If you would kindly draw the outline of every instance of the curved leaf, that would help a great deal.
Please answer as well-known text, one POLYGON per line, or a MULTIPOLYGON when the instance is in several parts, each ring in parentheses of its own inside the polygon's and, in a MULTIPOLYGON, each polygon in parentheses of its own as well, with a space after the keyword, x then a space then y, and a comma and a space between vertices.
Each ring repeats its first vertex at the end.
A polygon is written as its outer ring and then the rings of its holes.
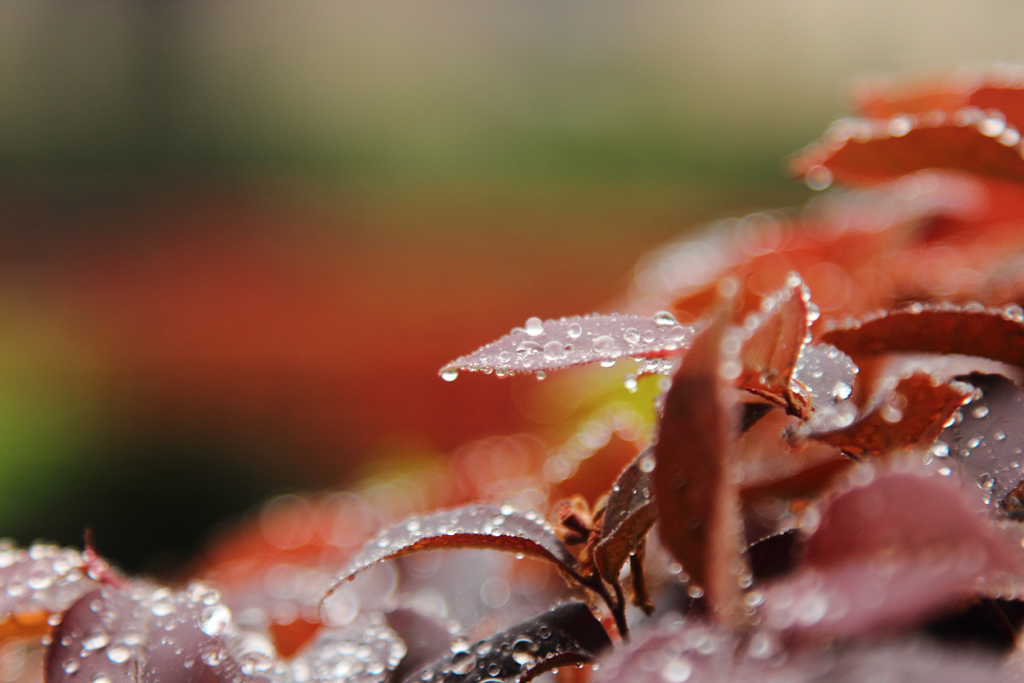
POLYGON ((947 421, 959 407, 971 399, 974 392, 967 386, 947 383, 930 373, 920 372, 901 378, 895 388, 882 393, 871 410, 847 427, 823 432, 808 433, 808 438, 835 446, 850 456, 881 457, 894 451, 920 447, 928 448, 935 441, 947 421))
POLYGON ((516 328, 508 335, 446 365, 440 373, 443 378, 453 380, 460 371, 495 373, 503 376, 523 372, 545 371, 598 362, 608 363, 624 357, 653 358, 670 355, 687 348, 695 333, 695 327, 679 325, 671 315, 664 313, 650 317, 618 314, 579 316, 543 321, 532 317, 523 328, 516 328))
POLYGON ((947 76, 925 81, 902 83, 879 80, 860 82, 854 94, 854 105, 863 115, 874 118, 888 118, 903 114, 920 114, 938 110, 957 110, 967 107, 997 111, 1004 115, 1006 120, 1016 126, 1024 125, 1024 74, 1018 64, 959 69, 947 76))
POLYGON ((828 325, 820 339, 835 346, 854 358, 904 352, 955 354, 983 357, 1024 368, 1024 310, 1014 305, 998 308, 987 308, 974 304, 965 305, 913 303, 893 311, 839 325, 828 325))
POLYGON ((461 548, 479 548, 526 554, 550 561, 569 573, 576 573, 578 561, 555 533, 554 529, 534 512, 517 512, 511 505, 493 506, 472 505, 410 518, 404 522, 384 530, 365 545, 363 549, 336 578, 334 585, 326 595, 331 595, 343 581, 352 579, 356 574, 380 562, 422 550, 461 548))
POLYGON ((786 288, 762 300, 761 312, 748 318, 746 325, 752 332, 744 342, 740 355, 743 369, 739 382, 740 387, 785 407, 791 414, 805 416, 809 408, 809 398, 794 380, 794 374, 809 328, 809 291, 797 274, 790 273, 786 288))
POLYGON ((600 537, 593 550, 594 563, 602 577, 609 583, 617 583, 620 571, 629 557, 634 554, 657 519, 657 512, 654 502, 651 475, 654 463, 654 455, 649 451, 645 451, 624 470, 611 489, 602 519, 600 537))
POLYGON ((733 443, 738 431, 738 414, 735 396, 727 390, 741 371, 738 355, 741 343, 738 331, 727 326, 727 316, 720 314, 713 324, 697 337, 678 370, 665 400, 658 438, 654 451, 656 464, 653 474, 654 492, 659 515, 661 537, 670 553, 682 564, 684 570, 703 591, 714 618, 729 623, 741 618, 742 610, 739 583, 741 533, 737 484, 734 475, 733 443))
POLYGON ((611 647, 611 642, 606 632, 585 604, 575 602, 562 605, 458 651, 405 680, 426 683, 477 683, 503 681, 523 683, 552 668, 594 661, 598 655, 611 647))
POLYGON ((925 169, 945 169, 1020 182, 1024 180, 1024 148, 1019 131, 999 116, 990 116, 973 106, 956 111, 935 111, 920 115, 907 114, 888 119, 843 119, 833 124, 821 142, 804 150, 793 159, 791 167, 795 174, 806 177, 813 186, 819 189, 835 179, 853 183, 868 183, 891 179, 925 169))

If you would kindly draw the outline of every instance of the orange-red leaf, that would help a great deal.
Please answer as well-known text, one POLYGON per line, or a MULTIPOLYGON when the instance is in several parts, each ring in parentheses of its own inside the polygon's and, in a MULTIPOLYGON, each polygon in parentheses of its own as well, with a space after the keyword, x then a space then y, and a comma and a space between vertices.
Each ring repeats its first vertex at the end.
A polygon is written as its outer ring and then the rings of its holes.
POLYGON ((821 335, 821 340, 837 347, 854 358, 904 352, 958 354, 983 357, 1024 368, 1024 310, 1017 306, 1009 306, 1003 309, 985 308, 979 305, 958 306, 946 304, 933 305, 916 303, 891 312, 839 327, 831 327, 821 335))
POLYGON ((953 112, 936 111, 921 115, 906 115, 888 119, 841 120, 835 123, 820 142, 805 149, 792 160, 791 168, 795 174, 803 176, 815 187, 827 186, 833 179, 853 183, 871 183, 895 178, 924 169, 945 169, 1016 181, 1024 181, 1024 148, 1019 131, 999 117, 990 117, 980 110, 970 108, 953 112))
POLYGON ((969 387, 947 383, 929 373, 919 372, 907 377, 900 379, 896 387, 880 396, 872 409, 855 422, 843 428, 808 434, 809 438, 838 447, 845 453, 852 456, 884 456, 893 451, 930 446, 936 439, 947 421, 959 407, 969 400, 973 394, 969 387))
POLYGON ((796 390, 794 384, 794 372, 805 342, 809 326, 809 292, 798 275, 791 273, 786 288, 762 300, 761 312, 751 322, 756 324, 741 350, 742 371, 739 386, 787 408, 791 414, 805 416, 809 408, 809 399, 806 394, 796 390))
POLYGON ((737 573, 741 566, 738 491, 734 476, 734 443, 738 430, 738 412, 735 398, 727 391, 740 371, 738 355, 740 343, 736 330, 729 327, 726 316, 720 314, 714 323, 696 338, 675 375, 672 385, 666 397, 655 451, 654 489, 659 515, 661 537, 668 549, 695 583, 701 587, 714 619, 728 623, 738 619, 742 611, 737 573))

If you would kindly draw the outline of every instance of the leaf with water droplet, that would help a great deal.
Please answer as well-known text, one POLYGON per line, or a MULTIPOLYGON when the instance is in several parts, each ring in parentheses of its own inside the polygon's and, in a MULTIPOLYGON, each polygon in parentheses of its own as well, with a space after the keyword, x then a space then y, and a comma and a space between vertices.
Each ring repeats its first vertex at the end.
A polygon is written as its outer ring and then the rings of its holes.
POLYGON ((655 507, 651 477, 654 461, 654 454, 649 449, 638 456, 620 475, 611 489, 603 515, 600 534, 592 552, 593 561, 604 580, 611 584, 616 584, 622 567, 629 558, 641 548, 647 533, 657 520, 657 511, 655 507))
POLYGON ((1024 434, 1021 425, 1024 421, 1024 391, 1009 379, 1000 375, 974 373, 959 378, 980 390, 980 396, 960 411, 959 419, 952 421, 939 436, 942 448, 938 454, 964 481, 982 488, 983 498, 1003 514, 1018 520, 1024 520, 1024 501, 1015 490, 1024 479, 1024 434))
POLYGON ((220 602, 219 592, 205 584, 193 583, 183 592, 137 581, 119 586, 105 585, 85 595, 70 608, 54 631, 52 644, 47 652, 45 667, 49 682, 93 680, 102 673, 112 681, 129 680, 151 682, 159 680, 252 682, 271 681, 277 656, 270 642, 261 635, 236 631, 230 610, 220 602), (68 662, 76 662, 77 666, 68 667, 68 662))
POLYGON ((738 413, 735 395, 730 390, 740 373, 738 331, 728 325, 728 308, 725 304, 711 326, 698 335, 675 375, 665 401, 654 452, 656 464, 652 475, 661 537, 666 547, 696 584, 702 588, 713 618, 728 623, 737 622, 743 612, 737 570, 742 564, 740 556, 741 533, 737 485, 733 470, 735 466, 734 441, 738 433, 738 413))
POLYGON ((668 325, 663 318, 616 314, 571 317, 541 322, 537 320, 530 330, 516 329, 506 336, 446 365, 440 372, 445 379, 454 379, 458 371, 498 372, 504 375, 526 372, 546 371, 593 363, 612 363, 620 358, 654 358, 677 355, 688 347, 695 330, 692 326, 668 325))
POLYGON ((935 441, 945 424, 957 409, 973 397, 973 391, 964 385, 950 384, 927 372, 919 372, 907 377, 901 378, 895 388, 884 390, 875 398, 873 407, 849 426, 829 431, 811 432, 807 437, 839 448, 848 455, 865 458, 884 457, 896 451, 918 448, 927 448, 935 441))
POLYGON ((571 602, 493 635, 433 664, 419 673, 406 679, 430 683, 483 683, 487 681, 503 681, 524 683, 553 668, 576 665, 591 662, 612 646, 607 633, 586 605, 576 602, 571 602))
POLYGON ((313 683, 335 683, 340 680, 350 683, 381 683, 392 680, 392 675, 406 654, 406 646, 401 638, 387 625, 384 615, 374 612, 359 614, 351 623, 338 627, 322 628, 311 643, 293 658, 290 664, 291 675, 289 680, 313 683))
POLYGON ((384 613, 388 626, 405 642, 406 654, 392 672, 391 679, 395 681, 402 681, 408 678, 409 674, 420 671, 428 664, 437 660, 451 651, 453 637, 443 623, 411 607, 403 607, 384 613))
POLYGON ((1008 122, 1019 127, 1024 125, 1024 77, 1019 66, 999 65, 963 69, 926 81, 917 80, 895 83, 888 79, 859 82, 853 94, 854 106, 862 115, 877 119, 907 114, 924 114, 935 111, 954 111, 969 107, 1000 112, 1008 122))
POLYGON ((792 415, 805 416, 809 408, 809 397, 794 380, 794 373, 803 348, 809 327, 808 310, 809 294, 799 275, 790 274, 787 287, 765 298, 762 303, 762 310, 754 319, 759 321, 743 344, 740 354, 743 369, 739 382, 740 387, 786 408, 792 415))
POLYGON ((970 107, 956 111, 939 111, 916 115, 901 115, 882 120, 861 119, 836 121, 821 142, 800 152, 790 163, 793 173, 812 180, 824 170, 837 180, 853 183, 871 183, 895 178, 924 169, 944 169, 1021 182, 1024 178, 1024 162, 1019 131, 999 117, 992 117, 980 110, 970 107))
POLYGON ((415 517, 384 530, 366 544, 362 550, 337 577, 327 596, 331 595, 343 581, 351 579, 358 573, 380 562, 423 550, 461 548, 482 548, 531 555, 551 562, 572 576, 578 568, 577 560, 555 533, 554 529, 534 512, 516 512, 512 506, 471 505, 415 517))
POLYGON ((94 559, 90 562, 77 550, 44 543, 36 543, 28 548, 17 547, 11 540, 0 540, 0 628, 5 635, 29 638, 42 635, 50 631, 46 621, 48 615, 62 612, 83 595, 98 586, 97 579, 110 569, 102 560, 94 559))
POLYGON ((794 375, 801 385, 808 390, 811 403, 816 410, 828 409, 851 398, 859 369, 849 356, 833 346, 826 344, 812 343, 804 346, 796 365, 794 375))
POLYGON ((922 622, 976 589, 980 580, 1024 569, 1022 549, 984 517, 979 502, 955 483, 941 477, 901 473, 878 476, 869 483, 840 494, 823 510, 820 524, 805 544, 803 564, 795 575, 766 587, 762 613, 768 626, 785 630, 802 639, 850 638, 906 628, 922 622))
POLYGON ((1024 368, 1024 317, 1017 308, 987 308, 974 304, 965 305, 916 303, 907 305, 887 313, 879 314, 848 324, 829 326, 821 336, 821 340, 833 345, 855 358, 907 352, 916 353, 957 354, 982 357, 1024 368))

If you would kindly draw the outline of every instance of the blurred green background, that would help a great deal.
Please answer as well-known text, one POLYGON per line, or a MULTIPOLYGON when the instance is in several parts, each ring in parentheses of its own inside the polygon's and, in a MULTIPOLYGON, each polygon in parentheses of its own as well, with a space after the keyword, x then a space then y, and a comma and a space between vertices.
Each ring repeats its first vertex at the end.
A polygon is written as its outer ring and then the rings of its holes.
POLYGON ((195 551, 210 528, 273 493, 338 486, 389 459, 444 453, 473 438, 534 427, 537 417, 522 409, 524 384, 470 376, 450 385, 436 378, 436 368, 526 320, 607 309, 624 291, 633 265, 644 252, 696 223, 721 215, 803 203, 809 191, 785 176, 782 161, 845 112, 844 89, 855 76, 896 71, 931 73, 956 64, 1024 60, 1024 7, 1012 2, 930 3, 778 1, 441 0, 349 2, 4 1, 0 3, 0 534, 80 545, 84 526, 93 525, 101 551, 130 568, 170 574, 195 551))

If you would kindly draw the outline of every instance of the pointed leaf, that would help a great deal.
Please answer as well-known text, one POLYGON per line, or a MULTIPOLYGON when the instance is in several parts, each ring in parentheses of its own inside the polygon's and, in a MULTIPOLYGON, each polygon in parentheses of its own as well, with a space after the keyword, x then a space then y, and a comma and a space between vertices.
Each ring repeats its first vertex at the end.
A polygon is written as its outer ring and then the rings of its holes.
POLYGON ((749 317, 745 326, 752 330, 750 336, 745 340, 740 354, 743 369, 739 382, 740 387, 785 407, 791 414, 804 416, 809 408, 809 398, 798 390, 799 385, 794 383, 794 373, 804 345, 809 326, 809 291, 797 274, 791 272, 786 288, 762 300, 761 313, 749 317))
POLYGON ((992 526, 983 515, 977 500, 970 497, 955 483, 941 477, 927 477, 908 474, 888 474, 838 496, 823 512, 821 523, 805 545, 803 566, 796 575, 766 588, 763 611, 768 625, 786 630, 802 639, 849 638, 905 628, 917 624, 971 592, 983 578, 1024 569, 1024 556, 1019 546, 992 526))
POLYGON ((950 384, 929 373, 919 372, 899 380, 895 388, 882 393, 871 410, 847 427, 830 431, 810 433, 808 438, 835 446, 850 456, 884 456, 894 451, 920 447, 927 448, 935 441, 947 421, 959 407, 972 398, 973 389, 961 383, 950 384))
POLYGON ((624 564, 643 542, 646 535, 657 519, 657 512, 654 502, 651 474, 654 464, 654 455, 649 451, 645 451, 626 468, 616 481, 611 490, 602 520, 600 538, 594 548, 593 559, 600 574, 608 583, 615 583, 624 564))
POLYGON ((585 604, 574 602, 568 603, 469 646, 434 664, 406 680, 427 683, 480 683, 491 681, 525 682, 552 668, 593 662, 599 654, 611 647, 609 636, 585 604))
POLYGON ((694 327, 679 325, 671 315, 664 313, 650 317, 631 315, 602 315, 580 316, 543 321, 532 317, 523 328, 516 328, 508 335, 446 365, 441 371, 441 377, 451 380, 461 371, 496 373, 500 375, 553 370, 591 363, 612 362, 624 357, 641 358, 654 358, 673 355, 689 346, 695 332, 694 327))
POLYGON ((352 579, 356 574, 380 562, 422 550, 461 548, 479 548, 526 554, 553 562, 561 569, 570 573, 576 572, 578 562, 562 541, 556 535, 554 529, 534 512, 517 513, 511 505, 493 506, 472 505, 410 518, 404 522, 384 530, 366 544, 362 550, 337 577, 327 596, 332 594, 343 581, 352 579))
POLYGON ((738 331, 728 327, 726 316, 720 315, 716 321, 696 338, 675 376, 665 400, 657 442, 654 449, 656 463, 653 479, 662 540, 690 577, 702 590, 715 618, 728 623, 739 618, 742 610, 737 574, 740 569, 740 531, 738 493, 733 470, 733 442, 738 433, 738 416, 735 396, 727 390, 740 371, 738 355, 741 343, 738 331))
POLYGON ((978 109, 970 107, 953 112, 936 111, 921 115, 904 115, 889 119, 845 119, 834 123, 821 142, 802 151, 790 164, 794 173, 806 177, 815 188, 825 187, 832 178, 851 183, 871 183, 895 178, 924 169, 945 169, 1016 181, 1024 181, 1024 148, 1019 131, 1000 117, 990 117, 978 109))
POLYGON ((974 373, 960 378, 980 390, 980 396, 962 409, 957 419, 943 431, 931 452, 939 461, 953 468, 966 481, 982 488, 985 500, 1012 518, 1019 519, 1024 518, 1024 500, 1014 491, 1024 479, 1024 428, 1024 391, 1010 380, 1000 375, 974 373))
POLYGON ((914 303, 888 313, 873 316, 857 322, 828 326, 820 339, 835 346, 854 358, 904 352, 955 354, 983 357, 1024 368, 1024 310, 1017 306, 1008 306, 1004 308, 986 308, 976 304, 969 304, 963 307, 950 304, 930 304, 914 303))

